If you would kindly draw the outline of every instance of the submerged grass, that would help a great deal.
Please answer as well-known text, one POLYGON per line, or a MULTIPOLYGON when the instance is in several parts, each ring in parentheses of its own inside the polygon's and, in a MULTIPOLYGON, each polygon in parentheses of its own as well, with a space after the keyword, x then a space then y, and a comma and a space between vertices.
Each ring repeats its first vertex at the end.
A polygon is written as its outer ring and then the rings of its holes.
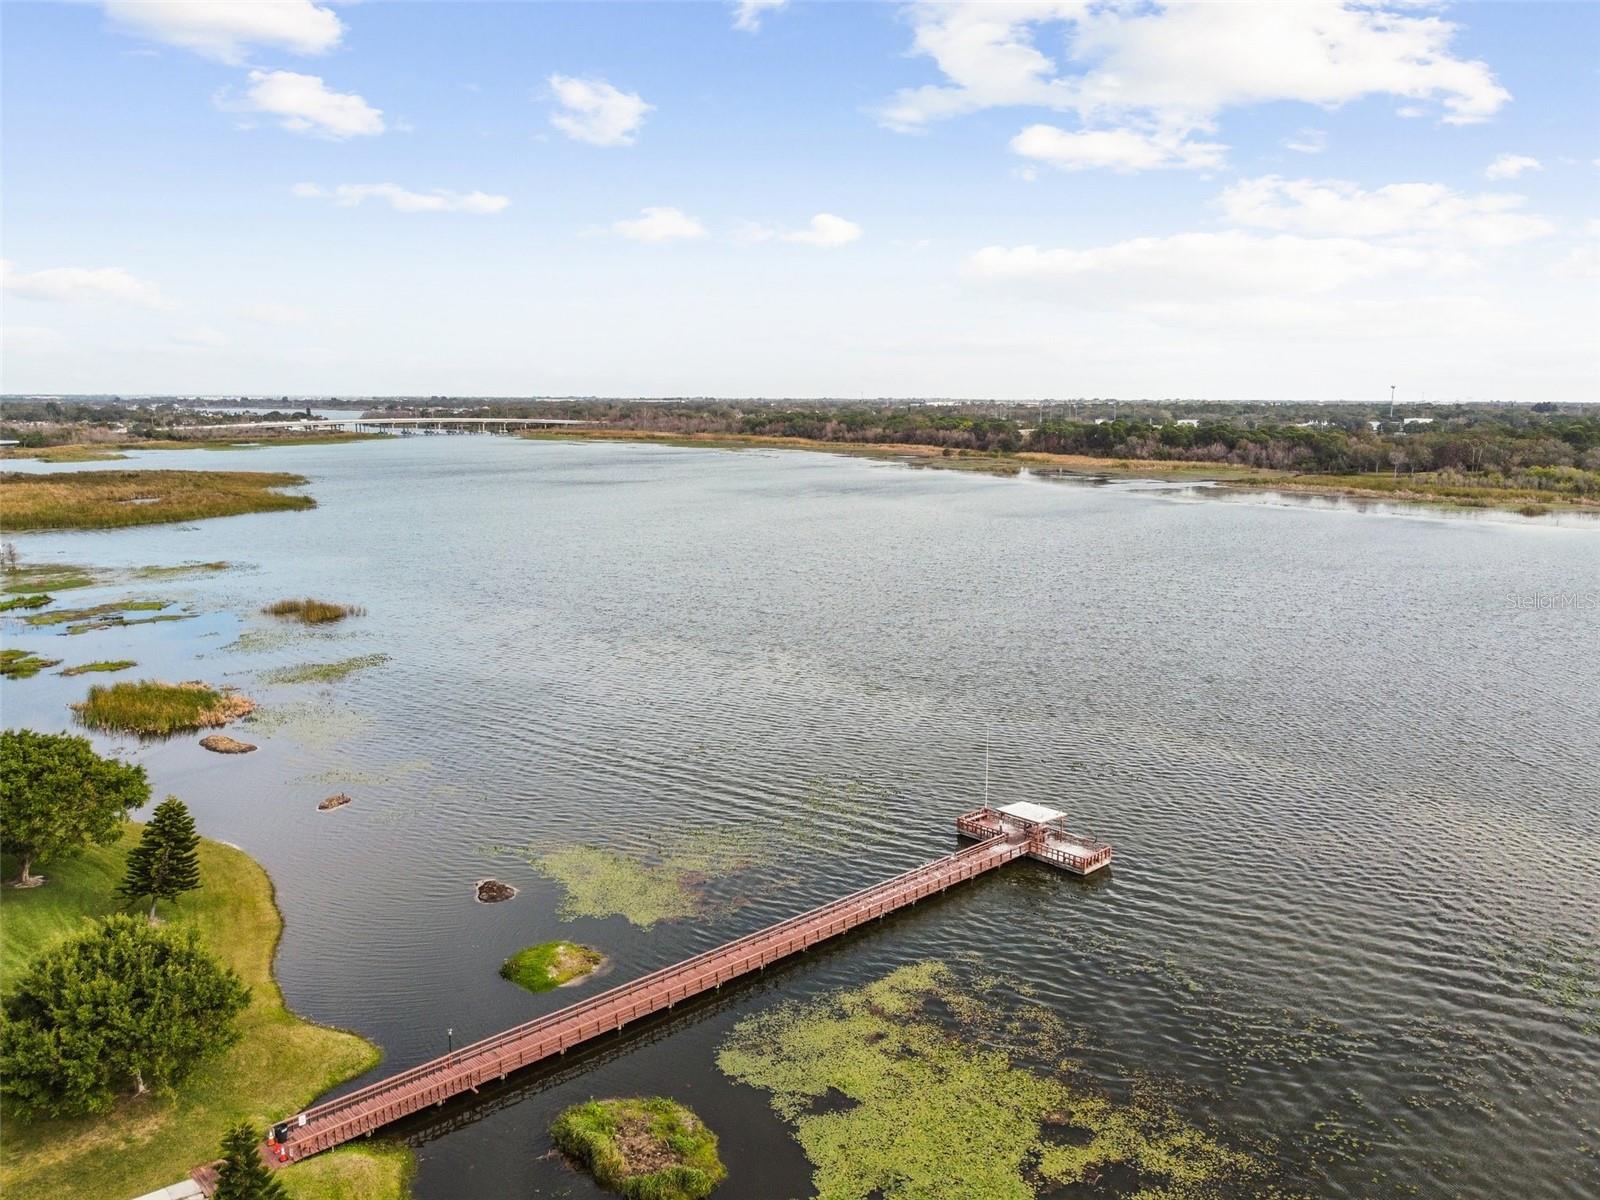
POLYGON ((14 648, 0 649, 0 676, 11 679, 29 678, 38 674, 41 670, 58 665, 61 660, 52 660, 44 658, 32 652, 14 648))
POLYGON ((157 623, 172 622, 192 619, 198 614, 190 613, 175 613, 171 614, 160 614, 143 618, 129 619, 119 614, 111 617, 89 621, 68 626, 66 633, 70 635, 76 635, 104 629, 127 627, 157 623))
POLYGON ((308 625, 331 623, 352 616, 365 615, 365 609, 355 605, 345 605, 307 597, 284 599, 264 607, 261 611, 266 615, 297 620, 308 625))
POLYGON ((594 1100, 565 1109, 551 1126, 551 1135, 559 1148, 586 1167, 600 1184, 632 1200, 704 1200, 727 1175, 718 1154, 718 1137, 688 1108, 664 1097, 594 1100))
POLYGON ((11 530, 110 528, 202 519, 256 512, 303 510, 316 506, 312 497, 282 491, 308 482, 303 476, 283 473, 144 470, 112 470, 46 474, 6 473, 0 476, 0 524, 11 530))
POLYGON ((7 566, 4 570, 4 591, 9 594, 49 591, 61 591, 93 586, 101 582, 101 573, 97 569, 79 565, 57 564, 7 566))
POLYGON ((84 702, 72 706, 80 723, 91 729, 160 737, 200 728, 220 726, 252 712, 255 706, 248 698, 195 681, 175 684, 146 680, 93 686, 84 702))
POLYGON ((310 663, 276 669, 263 673, 260 678, 267 684, 292 684, 318 682, 328 683, 341 681, 354 673, 380 665, 390 659, 387 654, 377 653, 349 658, 329 663, 310 663))
POLYGON ((571 846, 524 851, 523 856, 541 874, 561 884, 566 894, 558 912, 563 918, 620 916, 644 930, 658 923, 704 915, 708 908, 704 888, 709 879, 746 869, 757 861, 760 851, 736 830, 710 829, 674 838, 649 857, 611 847, 571 846))
POLYGON ((126 612, 157 612, 171 605, 169 601, 140 601, 111 602, 79 609, 60 609, 23 618, 28 625, 39 626, 48 626, 78 622, 126 612))
POLYGON ((603 960, 603 956, 592 948, 576 943, 558 940, 527 947, 508 958, 500 969, 500 976, 532 992, 547 991, 587 975, 596 969, 603 960))
POLYGON ((89 673, 114 672, 129 669, 138 665, 135 660, 100 660, 79 665, 62 670, 60 674, 64 676, 74 676, 89 673))
MULTIPOLYGON (((176 1093, 123 1101, 111 1113, 95 1117, 33 1121, 5 1120, 5 1154, 0 1159, 0 1191, 10 1200, 124 1200, 183 1178, 191 1167, 214 1158, 224 1129, 242 1119, 259 1127, 295 1111, 326 1090, 371 1068, 380 1057, 375 1046, 352 1034, 311 1024, 287 1009, 271 968, 283 925, 267 873, 241 850, 204 840, 198 850, 204 887, 163 908, 165 920, 197 929, 202 943, 240 974, 251 989, 250 1005, 241 1017, 241 1041, 219 1058, 207 1062, 176 1093)), ((127 854, 138 841, 139 826, 130 824, 114 846, 92 846, 71 859, 51 864, 45 886, 0 892, 0 979, 16 981, 24 965, 53 941, 124 906, 116 891, 125 874, 127 854)), ((319 1157, 276 1173, 295 1200, 402 1200, 411 1156, 403 1148, 364 1147, 319 1157)))
POLYGON ((226 561, 214 561, 183 564, 172 566, 145 566, 137 568, 132 572, 135 578, 143 580, 161 580, 181 578, 230 570, 233 564, 226 561))
POLYGON ((949 966, 925 961, 899 969, 871 983, 805 1004, 785 1004, 741 1021, 721 1046, 717 1063, 727 1075, 770 1093, 774 1111, 794 1125, 797 1138, 815 1167, 814 1186, 820 1200, 952 1200, 1033 1200, 1040 1190, 1093 1185, 1110 1171, 1133 1178, 1137 1190, 1117 1192, 1141 1200, 1195 1200, 1276 1193, 1262 1165, 1189 1123, 1155 1086, 1136 1080, 1128 1100, 1113 1100, 1088 1086, 1065 1059, 1074 1046, 1064 1026, 1038 1005, 1024 1005, 1022 1017, 1008 1018, 1016 999, 988 994, 985 983, 961 986, 949 966))

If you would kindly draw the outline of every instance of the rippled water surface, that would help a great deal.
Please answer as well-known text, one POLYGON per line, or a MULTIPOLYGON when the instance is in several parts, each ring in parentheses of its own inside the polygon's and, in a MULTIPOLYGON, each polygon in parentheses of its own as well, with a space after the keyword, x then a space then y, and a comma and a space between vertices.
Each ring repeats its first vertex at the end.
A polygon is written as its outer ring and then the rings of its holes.
MULTIPOLYGON (((589 1095, 666 1092, 694 1106, 722 1136, 730 1200, 810 1196, 810 1167, 763 1094, 722 1077, 714 1056, 734 1023, 783 999, 813 997, 930 957, 996 970, 1081 1033, 1088 1076, 1114 1096, 1134 1077, 1165 1080, 1191 1120, 1271 1158, 1285 1190, 1319 1196, 1577 1197, 1600 1194, 1600 528, 1306 504, 1198 502, 1186 489, 993 478, 815 455, 546 444, 489 438, 423 438, 249 452, 225 465, 307 473, 319 508, 158 529, 17 537, 23 559, 129 566, 227 558, 240 566, 208 578, 64 594, 72 605, 135 592, 188 605, 195 619, 70 637, 8 625, 8 642, 67 659, 137 658, 141 675, 237 684, 264 704, 260 721, 233 729, 261 751, 222 759, 185 738, 162 744, 105 743, 148 763, 158 792, 183 795, 207 835, 241 844, 270 868, 287 921, 278 972, 297 1010, 374 1038, 397 1069, 589 993, 527 995, 495 975, 511 950, 559 935, 601 947, 616 983, 949 850, 954 815, 981 796, 984 728, 993 724, 992 795, 1050 803, 1118 847, 1113 875, 1092 883, 1016 864, 563 1064, 402 1126, 420 1156, 419 1197, 600 1195, 552 1156, 546 1128, 555 1111, 589 1095), (686 831, 741 840, 749 866, 707 885, 707 915, 642 930, 619 918, 561 920, 561 891, 513 850, 585 843, 649 855, 686 831), (368 615, 323 632, 288 632, 255 612, 266 601, 305 592, 364 605, 368 615), (266 670, 373 653, 390 659, 335 685, 266 683, 266 670), (522 889, 511 903, 477 905, 472 883, 491 874, 522 889), (315 802, 339 790, 356 802, 324 815, 315 802)), ((5 724, 59 729, 96 676, 7 682, 5 724)), ((218 468, 214 452, 150 453, 141 465, 218 468)))

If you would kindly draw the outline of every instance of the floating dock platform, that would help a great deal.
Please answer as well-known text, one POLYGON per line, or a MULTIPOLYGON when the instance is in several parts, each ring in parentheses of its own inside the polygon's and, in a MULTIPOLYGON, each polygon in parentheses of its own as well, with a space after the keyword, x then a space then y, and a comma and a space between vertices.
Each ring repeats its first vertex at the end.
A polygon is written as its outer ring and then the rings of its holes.
POLYGON ((1090 835, 1072 834, 1065 829, 1065 814, 1032 802, 1020 802, 1002 807, 985 806, 962 814, 956 821, 958 833, 982 842, 1002 835, 1023 839, 1029 844, 1026 856, 1078 875, 1090 875, 1109 866, 1112 859, 1112 847, 1090 835))

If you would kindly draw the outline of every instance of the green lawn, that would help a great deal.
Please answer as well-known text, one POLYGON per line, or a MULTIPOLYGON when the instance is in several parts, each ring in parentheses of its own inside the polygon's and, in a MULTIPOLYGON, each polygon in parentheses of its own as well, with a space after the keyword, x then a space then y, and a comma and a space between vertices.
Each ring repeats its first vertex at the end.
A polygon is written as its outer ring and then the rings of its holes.
MULTIPOLYGON (((204 942, 252 986, 252 1001, 242 1020, 243 1038, 225 1056, 202 1067, 173 1097, 125 1101, 108 1116, 23 1122, 6 1115, 0 1153, 0 1191, 10 1200, 124 1200, 181 1179, 191 1167, 213 1159, 225 1127, 244 1119, 261 1127, 295 1112, 323 1091, 370 1068, 379 1057, 376 1047, 354 1035, 308 1023, 287 1010, 270 968, 282 927, 269 877, 242 851, 208 840, 200 846, 202 889, 160 909, 163 919, 194 924, 204 942)), ((48 880, 42 887, 0 893, 0 994, 6 990, 33 954, 86 921, 118 910, 115 890, 139 827, 130 823, 119 843, 39 867, 48 880)), ((404 1148, 376 1142, 287 1168, 280 1176, 297 1200, 397 1200, 406 1195, 411 1156, 404 1148)))

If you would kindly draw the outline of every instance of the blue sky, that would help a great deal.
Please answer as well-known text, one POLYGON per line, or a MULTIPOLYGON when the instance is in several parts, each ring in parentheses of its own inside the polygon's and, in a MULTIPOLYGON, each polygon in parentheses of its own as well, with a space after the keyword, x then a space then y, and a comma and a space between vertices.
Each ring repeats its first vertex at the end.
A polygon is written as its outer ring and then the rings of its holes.
POLYGON ((1372 398, 1394 383, 1411 399, 1596 400, 1599 371, 1600 7, 1591 4, 1095 3, 319 3, 312 0, 115 0, 3 6, 4 391, 49 392, 879 396, 1372 398))

